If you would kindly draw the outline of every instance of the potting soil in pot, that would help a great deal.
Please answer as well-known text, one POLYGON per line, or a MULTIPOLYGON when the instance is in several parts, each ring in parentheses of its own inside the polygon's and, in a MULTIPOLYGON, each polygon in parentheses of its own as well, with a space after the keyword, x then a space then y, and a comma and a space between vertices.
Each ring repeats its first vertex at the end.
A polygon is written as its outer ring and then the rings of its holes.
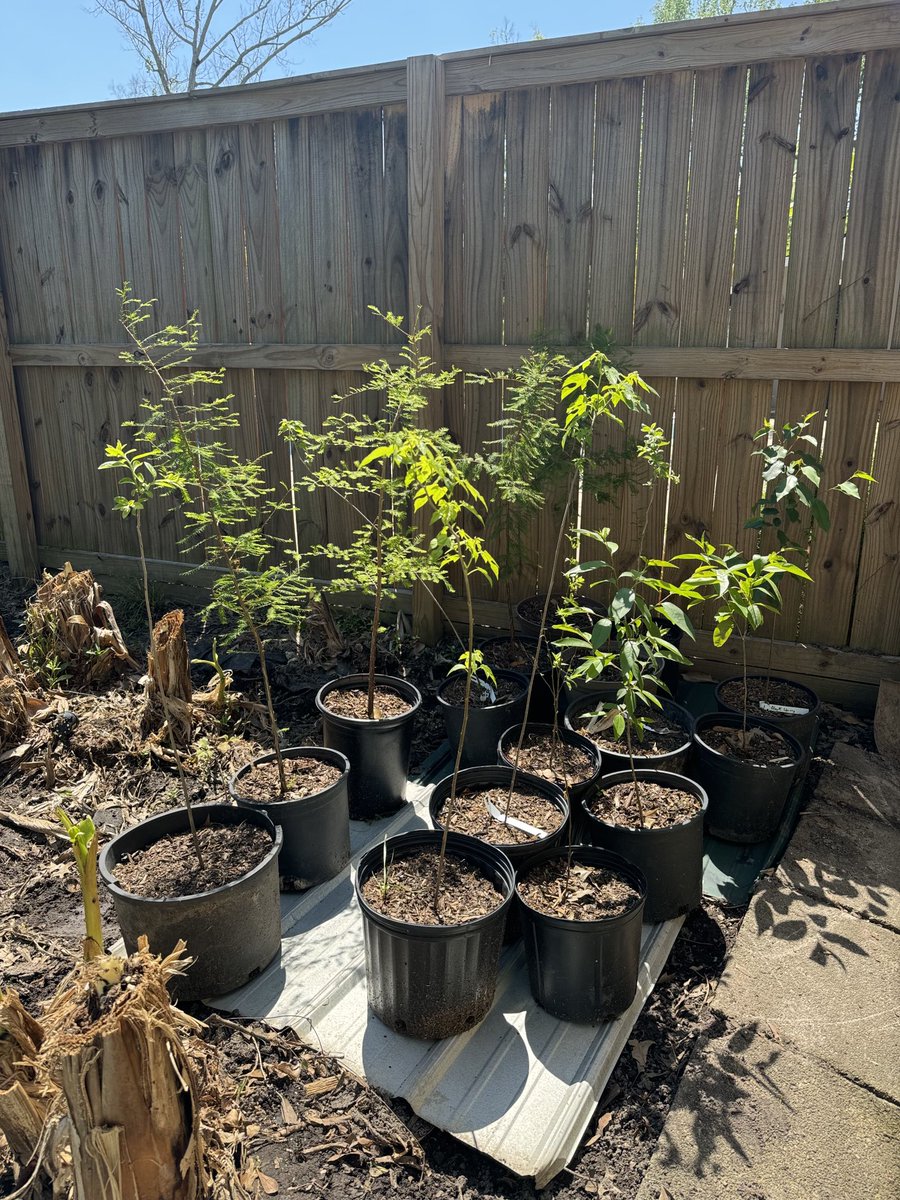
MULTIPOLYGON (((510 701, 520 696, 525 689, 515 680, 500 677, 489 691, 477 681, 473 680, 470 697, 470 707, 485 707, 510 701)), ((453 681, 444 688, 441 694, 446 702, 454 706, 463 707, 465 700, 466 679, 461 672, 453 681)))
MULTIPOLYGON (((528 789, 515 788, 509 801, 509 789, 503 786, 485 789, 463 788, 457 794, 452 819, 453 832, 466 834, 495 845, 510 845, 528 843, 556 830, 562 822, 563 815, 553 803, 528 789), (506 815, 508 799, 509 803, 508 815, 541 832, 530 833, 511 825, 492 815, 488 808, 489 801, 502 814, 506 815)), ((449 801, 445 801, 437 815, 442 824, 446 819, 449 801)))
POLYGON ((593 921, 620 915, 639 903, 641 894, 627 882, 607 869, 573 862, 567 872, 567 859, 563 856, 533 868, 517 886, 518 894, 532 909, 549 916, 578 921, 593 921))
POLYGON ((115 868, 115 880, 122 888, 134 895, 150 899, 176 898, 210 891, 240 878, 254 869, 272 849, 272 839, 265 830, 248 823, 221 825, 212 823, 198 828, 197 833, 204 864, 201 870, 195 853, 193 839, 189 832, 165 837, 123 859, 115 868))
MULTIPOLYGON (((363 688, 336 688, 327 694, 323 702, 330 712, 342 717, 368 721, 368 711, 367 690, 363 688)), ((384 719, 398 717, 410 711, 414 706, 393 689, 377 685, 374 694, 375 719, 384 719)))
POLYGON ((569 743, 546 733, 535 733, 527 731, 517 757, 516 752, 518 736, 505 739, 502 752, 521 770, 559 785, 564 788, 583 782, 595 774, 597 768, 590 754, 583 748, 569 743))
MULTIPOLYGON (((678 750, 690 739, 685 729, 661 717, 645 725, 642 738, 632 737, 632 753, 635 758, 668 754, 678 750)), ((577 731, 592 741, 601 749, 623 755, 628 753, 626 737, 616 738, 611 728, 600 729, 604 720, 603 716, 595 718, 591 717, 583 717, 577 731)))
MULTIPOLYGON (((764 718, 786 714, 783 710, 794 711, 798 716, 810 712, 810 697, 808 691, 784 680, 753 677, 747 680, 747 713, 764 718)), ((743 711, 745 701, 743 680, 736 679, 728 682, 719 689, 723 701, 738 712, 743 711)))
POLYGON ((405 922, 421 925, 459 925, 486 915, 498 907, 503 897, 491 881, 464 861, 448 854, 445 860, 438 911, 433 906, 433 894, 440 855, 428 850, 387 864, 385 873, 376 872, 368 878, 362 888, 365 900, 376 911, 405 922))
POLYGON ((598 792, 590 805, 590 811, 598 818, 619 826, 631 828, 663 828, 684 823, 696 814, 702 807, 700 799, 691 792, 646 780, 639 780, 637 786, 640 793, 640 809, 635 794, 635 786, 633 782, 615 784, 598 792), (643 827, 641 823, 641 810, 643 814, 643 827))
POLYGON ((717 752, 737 760, 760 765, 795 761, 789 743, 777 731, 771 731, 754 726, 749 727, 745 735, 741 728, 732 725, 726 726, 711 725, 704 729, 702 735, 703 742, 717 752))
POLYGON ((332 763, 311 757, 283 758, 283 763, 288 791, 282 795, 280 791, 280 779, 276 762, 258 763, 240 777, 239 788, 242 797, 253 801, 266 802, 297 799, 318 794, 334 784, 341 778, 342 771, 332 763))
MULTIPOLYGON (((492 668, 517 671, 530 676, 534 660, 535 646, 523 645, 517 641, 495 641, 483 648, 484 658, 492 668)), ((546 649, 542 649, 540 665, 541 670, 549 670, 550 664, 546 649)))

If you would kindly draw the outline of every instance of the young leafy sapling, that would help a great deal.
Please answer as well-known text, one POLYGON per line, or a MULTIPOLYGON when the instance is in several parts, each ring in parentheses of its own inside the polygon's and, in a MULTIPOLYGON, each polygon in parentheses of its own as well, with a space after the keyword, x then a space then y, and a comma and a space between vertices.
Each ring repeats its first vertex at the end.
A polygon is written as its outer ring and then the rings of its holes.
POLYGON ((78 872, 83 903, 85 922, 84 959, 89 962, 101 956, 104 951, 98 885, 97 865, 98 861, 98 840, 93 820, 87 817, 78 822, 73 822, 64 809, 60 806, 55 812, 70 840, 78 872))

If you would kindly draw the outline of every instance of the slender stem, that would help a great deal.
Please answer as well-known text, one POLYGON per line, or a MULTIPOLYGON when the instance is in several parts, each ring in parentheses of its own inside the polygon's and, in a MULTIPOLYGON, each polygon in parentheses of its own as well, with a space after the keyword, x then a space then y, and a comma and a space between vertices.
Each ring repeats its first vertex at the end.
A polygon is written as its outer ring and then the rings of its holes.
POLYGON ((378 512, 376 526, 376 578, 374 600, 374 608, 369 653, 367 703, 367 715, 370 720, 375 718, 375 684, 377 645, 383 586, 383 527, 385 486, 386 486, 384 465, 382 465, 382 486, 379 492, 378 512))
MULTIPOLYGON (((764 699, 768 702, 771 688, 774 651, 778 614, 773 615, 766 672, 766 683, 764 699)), ((745 694, 745 706, 747 698, 745 694)))
POLYGON ((504 814, 504 820, 508 817, 518 770, 518 760, 523 744, 534 686, 541 658, 541 652, 546 632, 547 619, 552 598, 552 581, 555 580, 563 541, 578 475, 574 473, 570 480, 569 489, 559 527, 550 574, 551 586, 545 597, 538 634, 537 643, 526 695, 525 708, 517 742, 511 777, 504 814))
POLYGON ((626 713, 626 743, 630 769, 632 777, 633 791, 639 814, 640 827, 644 828, 645 822, 640 791, 640 786, 637 777, 632 746, 631 725, 626 713))
POLYGON ((85 961, 90 961, 103 953, 103 940, 98 887, 97 865, 98 857, 98 838, 95 831, 81 865, 81 886, 85 920, 85 928, 84 955, 85 961))
POLYGON ((173 754, 187 814, 193 848, 201 871, 205 870, 205 864, 199 841, 190 795, 190 791, 181 760, 181 755, 174 735, 172 715, 159 661, 150 600, 149 583, 140 509, 135 511, 137 537, 142 576, 143 595, 149 638, 150 651, 156 676, 156 681, 161 700, 169 744, 173 754))
POLYGON ((746 627, 741 633, 742 668, 743 686, 743 702, 742 725, 743 743, 746 748, 748 729, 748 668, 746 642, 747 638, 746 627))
POLYGON ((455 813, 458 780, 468 723, 470 708, 472 680, 472 661, 474 653, 474 611, 470 578, 464 563, 462 571, 468 619, 468 655, 462 721, 451 783, 451 789, 443 822, 443 827, 433 899, 433 906, 435 913, 439 913, 440 896, 443 883, 444 869, 448 837, 455 813))

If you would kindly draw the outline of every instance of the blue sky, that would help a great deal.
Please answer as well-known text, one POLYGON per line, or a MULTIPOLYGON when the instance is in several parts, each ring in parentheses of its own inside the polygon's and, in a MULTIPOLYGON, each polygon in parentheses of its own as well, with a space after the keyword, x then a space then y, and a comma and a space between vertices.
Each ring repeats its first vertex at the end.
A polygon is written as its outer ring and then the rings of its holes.
MULTIPOLYGON (((565 0, 555 3, 514 0, 452 0, 447 5, 430 0, 353 0, 347 9, 316 35, 314 43, 299 42, 289 75, 398 59, 421 53, 442 53, 489 45, 491 32, 508 18, 526 40, 535 24, 547 38, 620 28, 649 18, 653 0, 565 0)), ((108 18, 90 13, 90 5, 77 0, 0 0, 0 25, 3 47, 0 57, 0 112, 112 99, 111 84, 126 82, 137 66, 133 53, 126 48, 115 24, 108 18)))

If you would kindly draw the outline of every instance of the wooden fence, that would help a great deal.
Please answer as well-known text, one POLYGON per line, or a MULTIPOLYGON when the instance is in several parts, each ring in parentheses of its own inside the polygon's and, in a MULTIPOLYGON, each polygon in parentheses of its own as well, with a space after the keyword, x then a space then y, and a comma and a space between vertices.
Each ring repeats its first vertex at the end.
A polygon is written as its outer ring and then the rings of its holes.
MULTIPOLYGON (((0 348, 0 497, 9 561, 20 574, 69 556, 91 565, 134 559, 132 532, 112 511, 113 479, 97 470, 105 444, 138 409, 144 376, 117 361, 123 342, 115 291, 126 278, 140 297, 156 297, 160 321, 178 321, 199 308, 208 341, 203 360, 228 367, 227 384, 240 400, 244 449, 273 451, 273 469, 283 480, 289 463, 274 434, 285 414, 316 422, 392 339, 368 306, 422 315, 434 328, 434 356, 469 370, 512 364, 542 330, 581 339, 596 325, 609 326, 656 391, 654 418, 669 431, 679 484, 651 515, 649 545, 673 555, 693 532, 737 542, 760 485, 749 438, 773 407, 778 422, 813 410, 831 478, 871 469, 879 484, 865 503, 834 497, 831 532, 815 542, 812 566, 817 585, 804 600, 794 644, 780 648, 797 670, 874 684, 886 668, 865 656, 804 650, 806 643, 898 655, 900 645, 900 319, 900 5, 846 0, 833 4, 481 50, 205 93, 0 116, 0 280, 7 307, 0 348)), ((499 411, 499 388, 454 388, 435 413, 471 450, 499 411)), ((613 524, 633 553, 647 497, 639 492, 607 511, 586 507, 585 521, 613 524)), ((303 541, 342 536, 350 527, 339 505, 318 497, 304 514, 303 541)), ((178 522, 168 513, 150 531, 160 576, 179 576, 178 522)), ((544 583, 552 551, 549 519, 535 531, 538 570, 519 591, 544 583)))

